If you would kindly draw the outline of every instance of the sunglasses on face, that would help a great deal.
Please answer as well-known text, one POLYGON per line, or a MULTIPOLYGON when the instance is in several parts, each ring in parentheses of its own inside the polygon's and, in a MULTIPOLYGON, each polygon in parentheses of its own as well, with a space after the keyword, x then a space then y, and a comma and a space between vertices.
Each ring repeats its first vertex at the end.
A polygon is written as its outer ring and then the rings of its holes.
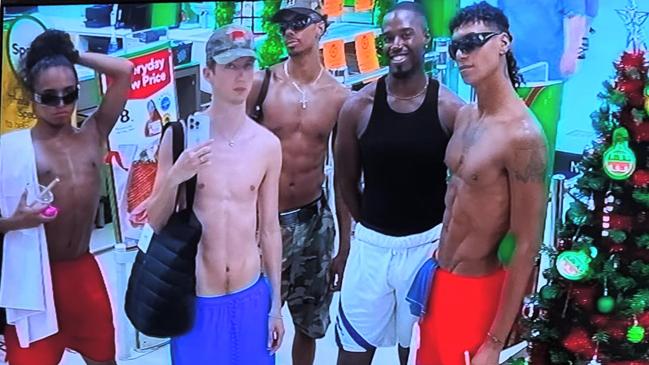
POLYGON ((33 98, 36 103, 48 106, 52 106, 69 105, 77 101, 79 94, 79 88, 78 86, 73 90, 64 95, 45 94, 35 93, 33 94, 33 98))
POLYGON ((451 40, 449 47, 449 54, 452 60, 456 60, 456 55, 458 50, 462 51, 462 53, 467 54, 483 46, 493 37, 502 33, 503 32, 483 32, 481 33, 469 33, 457 39, 451 40))
POLYGON ((281 34, 284 34, 289 28, 295 32, 303 30, 310 25, 315 23, 320 20, 307 16, 297 16, 290 20, 280 22, 279 25, 281 34))

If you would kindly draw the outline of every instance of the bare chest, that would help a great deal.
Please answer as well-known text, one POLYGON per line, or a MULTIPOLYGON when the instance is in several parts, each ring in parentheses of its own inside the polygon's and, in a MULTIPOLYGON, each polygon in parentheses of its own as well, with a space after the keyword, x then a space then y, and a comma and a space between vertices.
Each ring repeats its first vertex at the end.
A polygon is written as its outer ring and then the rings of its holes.
POLYGON ((316 141, 322 141, 326 142, 337 120, 340 104, 336 95, 332 95, 332 90, 325 88, 318 89, 314 88, 303 88, 304 94, 288 83, 279 83, 268 96, 264 105, 265 119, 263 124, 284 142, 296 136, 304 137, 316 141))
POLYGON ((264 158, 254 151, 245 151, 246 146, 236 145, 232 147, 227 146, 214 148, 211 165, 206 166, 199 171, 197 184, 197 201, 215 202, 220 201, 235 201, 243 203, 255 199, 264 177, 265 167, 264 158))
POLYGON ((460 179, 469 186, 482 187, 491 185, 503 175, 503 168, 504 168, 502 156, 503 151, 498 141, 502 139, 496 129, 474 124, 475 125, 465 125, 455 131, 448 144, 446 153, 445 162, 454 177, 460 179))
POLYGON ((56 139, 48 141, 35 141, 34 145, 39 182, 46 185, 57 177, 61 180, 54 191, 56 197, 57 192, 79 196, 84 195, 85 191, 93 194, 99 189, 100 175, 100 170, 102 162, 102 148, 97 140, 90 138, 86 135, 80 133, 64 139, 56 139))

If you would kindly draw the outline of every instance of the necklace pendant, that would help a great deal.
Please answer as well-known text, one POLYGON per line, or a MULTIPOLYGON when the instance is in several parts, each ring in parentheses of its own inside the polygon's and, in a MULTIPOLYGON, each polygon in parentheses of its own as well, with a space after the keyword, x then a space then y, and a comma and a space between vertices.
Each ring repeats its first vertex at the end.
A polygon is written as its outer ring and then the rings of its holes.
POLYGON ((306 109, 307 107, 308 100, 307 99, 305 95, 303 94, 301 99, 300 101, 302 108, 302 109, 306 109))
POLYGON ((229 147, 234 147, 234 141, 229 141, 228 143, 229 147))

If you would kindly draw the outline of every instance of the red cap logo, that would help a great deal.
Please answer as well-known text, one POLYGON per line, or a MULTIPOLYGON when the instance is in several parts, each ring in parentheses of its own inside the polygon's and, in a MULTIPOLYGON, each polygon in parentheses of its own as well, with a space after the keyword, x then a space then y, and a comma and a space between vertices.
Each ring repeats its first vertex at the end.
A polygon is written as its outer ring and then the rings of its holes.
POLYGON ((241 41, 247 41, 246 32, 242 30, 232 30, 229 35, 230 35, 232 41, 234 42, 241 41))

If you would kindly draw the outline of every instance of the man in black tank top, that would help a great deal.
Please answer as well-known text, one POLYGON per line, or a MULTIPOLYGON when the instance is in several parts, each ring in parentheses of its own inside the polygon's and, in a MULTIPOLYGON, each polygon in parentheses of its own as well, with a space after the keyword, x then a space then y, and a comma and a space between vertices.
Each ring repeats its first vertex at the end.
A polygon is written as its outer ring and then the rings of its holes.
POLYGON ((367 86, 347 100, 339 116, 339 135, 336 141, 335 177, 346 205, 357 223, 342 286, 338 317, 335 326, 339 349, 338 364, 370 365, 376 348, 394 346, 398 341, 400 363, 405 365, 408 360, 412 329, 418 318, 411 314, 405 297, 419 268, 430 256, 440 233, 446 188, 446 170, 444 156, 456 112, 464 104, 458 97, 425 74, 423 64, 425 49, 430 40, 424 13, 418 4, 407 2, 398 4, 385 15, 383 27, 386 54, 390 59, 389 75, 367 86), (359 189, 362 173, 365 188, 359 189))

